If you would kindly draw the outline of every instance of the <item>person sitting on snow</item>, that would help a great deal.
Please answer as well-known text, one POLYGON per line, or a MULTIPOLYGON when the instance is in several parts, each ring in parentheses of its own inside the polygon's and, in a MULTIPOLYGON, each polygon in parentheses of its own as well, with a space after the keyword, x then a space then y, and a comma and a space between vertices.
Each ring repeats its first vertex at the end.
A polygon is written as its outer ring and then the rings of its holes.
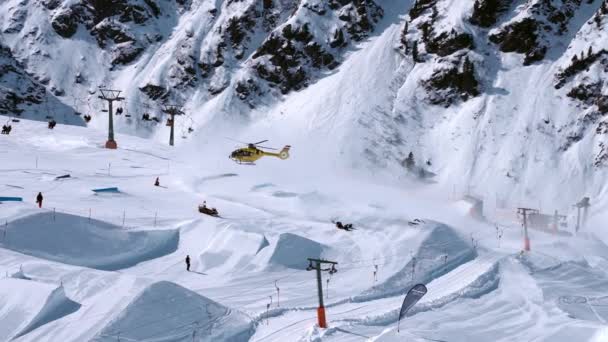
POLYGON ((348 224, 344 225, 341 221, 337 221, 336 223, 336 227, 339 229, 345 230, 348 231, 354 230, 353 226, 352 224, 348 224))

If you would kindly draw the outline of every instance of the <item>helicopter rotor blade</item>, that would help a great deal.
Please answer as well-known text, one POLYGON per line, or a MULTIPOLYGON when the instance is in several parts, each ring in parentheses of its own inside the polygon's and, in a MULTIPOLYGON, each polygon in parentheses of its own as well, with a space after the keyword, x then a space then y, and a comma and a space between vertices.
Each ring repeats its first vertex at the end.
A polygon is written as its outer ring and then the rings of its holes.
POLYGON ((267 147, 263 146, 259 146, 255 145, 259 148, 261 148, 271 150, 279 150, 276 148, 267 147))
POLYGON ((234 142, 235 142, 242 144, 247 145, 249 144, 238 140, 236 140, 231 138, 225 137, 225 139, 230 140, 234 142))
POLYGON ((264 140, 254 143, 253 144, 253 145, 257 145, 268 141, 269 140, 264 140))

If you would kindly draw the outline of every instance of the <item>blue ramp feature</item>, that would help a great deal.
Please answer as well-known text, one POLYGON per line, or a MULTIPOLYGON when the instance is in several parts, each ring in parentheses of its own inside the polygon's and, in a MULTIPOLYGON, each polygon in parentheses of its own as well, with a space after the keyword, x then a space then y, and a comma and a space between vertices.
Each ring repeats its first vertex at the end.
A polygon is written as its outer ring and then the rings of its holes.
POLYGON ((118 193, 120 192, 118 188, 119 187, 107 187, 109 188, 104 188, 92 189, 93 192, 98 193, 118 193))
POLYGON ((4 197, 0 196, 0 202, 21 202, 23 201, 22 197, 4 197))

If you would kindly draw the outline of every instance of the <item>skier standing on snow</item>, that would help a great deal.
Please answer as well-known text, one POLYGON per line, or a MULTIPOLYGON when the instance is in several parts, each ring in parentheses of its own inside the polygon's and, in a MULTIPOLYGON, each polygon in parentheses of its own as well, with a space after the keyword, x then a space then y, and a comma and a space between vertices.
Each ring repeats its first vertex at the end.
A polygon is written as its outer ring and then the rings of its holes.
POLYGON ((39 206, 39 208, 41 208, 43 199, 43 197, 41 193, 40 191, 36 198, 36 202, 39 206))
POLYGON ((190 262, 190 258, 189 255, 187 255, 185 260, 186 264, 187 271, 190 271, 190 266, 191 266, 190 262))
POLYGON ((157 177, 154 184, 156 186, 160 186, 159 177, 157 177))

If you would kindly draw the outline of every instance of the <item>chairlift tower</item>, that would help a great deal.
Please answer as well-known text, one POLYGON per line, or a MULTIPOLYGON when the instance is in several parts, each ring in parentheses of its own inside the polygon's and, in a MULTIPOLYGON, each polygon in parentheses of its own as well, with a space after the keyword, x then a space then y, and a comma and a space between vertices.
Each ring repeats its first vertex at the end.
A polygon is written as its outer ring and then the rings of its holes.
POLYGON ((582 227, 584 227, 587 221, 588 209, 590 205, 589 197, 584 197, 581 201, 575 204, 575 206, 577 209, 577 216, 576 233, 577 231, 577 234, 581 227, 581 208, 583 208, 583 214, 582 227))
POLYGON ((106 148, 111 149, 117 149, 117 144, 114 138, 113 115, 113 101, 120 101, 124 100, 124 97, 120 97, 121 90, 114 90, 110 89, 100 88, 101 95, 97 97, 108 102, 108 119, 109 117, 108 126, 108 139, 105 145, 106 148))
POLYGON ((527 217, 529 212, 538 212, 538 210, 529 208, 518 208, 518 214, 522 214, 523 219, 524 237, 524 250, 526 251, 530 251, 530 242, 528 232, 527 221, 527 217))
POLYGON ((319 308, 317 309, 318 319, 318 323, 320 328, 327 328, 327 325, 325 313, 325 309, 323 301, 322 276, 322 271, 328 271, 330 275, 336 273, 337 269, 334 267, 339 263, 335 262, 321 259, 308 258, 309 265, 306 269, 307 271, 316 270, 319 304, 319 308), (322 264, 330 264, 331 268, 322 269, 322 264))
POLYGON ((174 146, 174 136, 175 116, 178 115, 183 115, 184 113, 181 109, 181 107, 174 105, 165 105, 162 111, 170 115, 170 137, 169 144, 170 146, 174 146))

